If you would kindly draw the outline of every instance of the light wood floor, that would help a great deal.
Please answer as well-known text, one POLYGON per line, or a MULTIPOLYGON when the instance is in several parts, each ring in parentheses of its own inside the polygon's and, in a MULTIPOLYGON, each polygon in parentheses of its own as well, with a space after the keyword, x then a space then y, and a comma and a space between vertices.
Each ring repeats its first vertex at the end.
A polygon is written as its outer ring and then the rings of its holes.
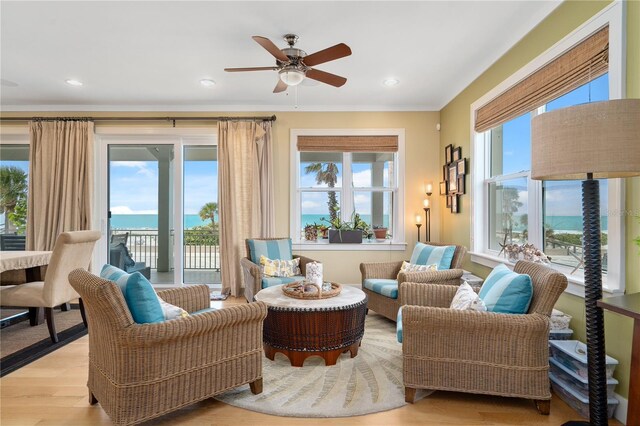
MULTIPOLYGON (((569 420, 576 420, 580 417, 564 403, 556 397, 552 400, 550 417, 539 415, 532 402, 522 400, 446 392, 436 392, 415 404, 376 414, 348 418, 318 419, 282 418, 239 409, 211 399, 188 407, 149 423, 165 425, 251 425, 272 426, 295 425, 476 425, 559 425, 569 420)), ((99 405, 89 406, 87 396, 88 338, 86 336, 0 379, 0 422, 1 426, 58 425, 107 425, 111 422, 99 405)), ((231 298, 225 302, 214 302, 219 307, 240 303, 244 300, 231 298)), ((620 425, 615 421, 610 424, 620 425)))

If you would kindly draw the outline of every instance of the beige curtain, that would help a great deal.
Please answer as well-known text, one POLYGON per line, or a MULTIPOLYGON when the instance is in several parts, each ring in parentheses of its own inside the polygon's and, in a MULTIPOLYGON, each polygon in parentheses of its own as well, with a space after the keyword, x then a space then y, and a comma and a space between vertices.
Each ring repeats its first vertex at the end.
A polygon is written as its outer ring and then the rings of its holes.
POLYGON ((261 229, 260 238, 271 238, 275 237, 275 212, 274 189, 273 162, 272 121, 265 121, 258 124, 265 131, 264 136, 257 141, 258 155, 258 162, 260 178, 261 216, 261 229))
POLYGON ((272 178, 271 128, 255 122, 221 121, 218 126, 219 176, 219 203, 220 225, 221 269, 223 292, 230 291, 233 296, 241 295, 242 283, 240 259, 245 256, 245 238, 262 237, 264 232, 274 225, 269 225, 263 230, 263 217, 269 217, 273 222, 273 212, 262 214, 266 210, 273 209, 273 176, 272 178), (262 196, 263 191, 272 194, 262 196), (263 207, 263 198, 267 204, 263 207))
POLYGON ((58 121, 30 121, 30 152, 29 187, 26 246, 28 250, 52 250, 58 235, 62 232, 68 231, 87 230, 91 228, 91 213, 93 182, 93 146, 94 124, 89 121, 62 120, 58 121))

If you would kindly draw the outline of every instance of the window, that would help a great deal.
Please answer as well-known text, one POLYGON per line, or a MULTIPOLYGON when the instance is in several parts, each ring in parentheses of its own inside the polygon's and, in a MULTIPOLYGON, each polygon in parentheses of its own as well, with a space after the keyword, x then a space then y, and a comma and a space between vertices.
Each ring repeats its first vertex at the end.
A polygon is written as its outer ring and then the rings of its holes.
MULTIPOLYGON (((535 181, 530 178, 531 156, 531 121, 536 115, 569 106, 621 97, 621 60, 622 52, 618 32, 622 22, 620 5, 612 5, 602 13, 540 56, 472 105, 474 120, 474 151, 472 251, 472 261, 489 266, 506 261, 500 254, 505 244, 530 242, 550 256, 553 267, 566 274, 570 283, 568 291, 577 295, 584 295, 583 283, 581 181, 535 181), (572 81, 565 84, 566 90, 559 89, 560 83, 553 86, 554 93, 551 97, 543 86, 548 83, 543 76, 560 71, 566 73, 567 56, 575 59, 576 52, 584 54, 584 61, 573 61, 587 64, 587 73, 580 84, 572 81), (537 84, 539 91, 526 92, 537 84), (564 66, 553 68, 564 60, 564 66), (603 67, 602 58, 609 58, 603 67), (584 52, 590 48, 590 58, 584 52)), ((600 180, 603 268, 603 286, 605 291, 615 293, 624 290, 622 253, 625 248, 621 233, 623 218, 609 213, 623 211, 623 183, 620 179, 600 180)))
POLYGON ((29 171, 29 145, 25 144, 2 144, 0 147, 0 234, 12 234, 25 235, 27 214, 28 177, 29 171))
MULTIPOLYGON (((397 171, 402 170, 401 163, 404 150, 403 131, 363 131, 293 130, 292 135, 292 170, 297 171, 292 178, 296 189, 292 194, 292 218, 291 235, 295 244, 314 244, 313 248, 319 248, 328 241, 320 236, 317 241, 306 241, 304 227, 311 225, 331 227, 331 221, 352 222, 356 214, 367 223, 371 231, 370 238, 365 237, 364 242, 371 246, 384 246, 387 250, 391 244, 404 242, 401 183, 403 176, 397 171), (388 239, 383 241, 376 240, 372 233, 373 226, 388 228, 388 239), (381 135, 385 140, 375 139, 381 135)), ((345 245, 333 243, 329 249, 344 249, 345 245)))
MULTIPOLYGON (((529 186, 538 184, 530 179, 531 151, 531 120, 536 114, 586 102, 600 101, 608 99, 608 75, 606 74, 566 94, 531 112, 521 115, 486 132, 489 143, 490 175, 486 180, 489 214, 489 228, 488 249, 500 251, 503 244, 522 244, 531 240, 530 231, 534 236, 541 234, 543 243, 539 245, 550 258, 552 263, 568 267, 570 275, 583 271, 581 240, 582 230, 581 193, 581 181, 551 181, 542 183, 542 221, 529 223, 529 209, 538 207, 539 203, 529 205, 529 186)), ((601 209, 604 213, 602 218, 604 267, 606 273, 608 184, 606 180, 600 180, 602 203, 601 209)))

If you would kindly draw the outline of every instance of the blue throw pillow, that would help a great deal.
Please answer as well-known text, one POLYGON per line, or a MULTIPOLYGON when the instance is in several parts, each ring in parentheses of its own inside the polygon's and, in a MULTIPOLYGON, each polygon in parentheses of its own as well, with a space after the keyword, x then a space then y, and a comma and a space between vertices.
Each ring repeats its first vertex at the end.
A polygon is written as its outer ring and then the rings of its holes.
POLYGON ((250 251, 250 257, 252 262, 259 265, 261 256, 264 256, 270 259, 289 260, 293 260, 292 249, 292 244, 291 239, 287 238, 288 239, 265 240, 249 239, 248 243, 250 251))
POLYGON ((517 314, 523 314, 528 312, 533 293, 533 289, 531 279, 529 275, 516 273, 512 271, 504 264, 500 264, 494 268, 484 282, 479 293, 479 297, 484 303, 489 312, 517 314))
POLYGON ((424 265, 429 265, 436 264, 438 270, 446 270, 450 269, 455 251, 455 246, 434 246, 421 243, 417 243, 413 251, 410 262, 411 264, 424 265))
POLYGON ((115 282, 121 290, 133 318, 136 323, 154 323, 188 316, 188 313, 181 308, 170 304, 159 298, 150 282, 144 276, 138 272, 130 274, 112 265, 107 264, 102 267, 100 276, 105 279, 115 282))
POLYGON ((125 299, 135 322, 141 324, 163 322, 165 319, 162 307, 154 290, 149 281, 143 275, 138 272, 134 272, 128 279, 125 294, 125 299))

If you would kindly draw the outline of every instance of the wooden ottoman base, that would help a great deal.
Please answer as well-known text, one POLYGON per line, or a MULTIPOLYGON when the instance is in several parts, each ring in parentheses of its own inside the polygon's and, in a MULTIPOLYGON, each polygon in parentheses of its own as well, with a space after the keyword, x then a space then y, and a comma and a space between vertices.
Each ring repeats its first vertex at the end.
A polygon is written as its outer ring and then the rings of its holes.
POLYGON ((283 353, 290 361, 292 366, 301 367, 305 359, 311 356, 317 355, 322 357, 327 365, 334 365, 341 354, 349 351, 352 358, 357 356, 359 344, 364 334, 364 325, 366 312, 367 301, 365 297, 361 302, 337 308, 291 309, 276 307, 269 307, 267 317, 264 323, 263 339, 265 355, 273 361, 276 352, 283 353))

